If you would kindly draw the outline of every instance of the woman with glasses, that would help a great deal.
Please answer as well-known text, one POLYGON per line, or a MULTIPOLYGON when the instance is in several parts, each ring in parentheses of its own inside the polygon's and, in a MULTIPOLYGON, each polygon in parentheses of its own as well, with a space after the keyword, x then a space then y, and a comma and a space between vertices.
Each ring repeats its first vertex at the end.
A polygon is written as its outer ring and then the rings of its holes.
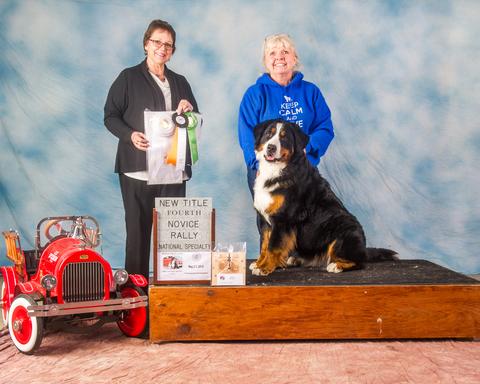
POLYGON ((118 173, 125 212, 126 234, 126 245, 125 268, 130 273, 139 273, 148 278, 152 216, 155 197, 186 197, 186 180, 192 178, 190 152, 187 147, 187 157, 183 184, 147 185, 146 154, 149 143, 144 133, 144 111, 175 111, 179 113, 191 111, 198 112, 198 107, 190 86, 185 77, 170 70, 166 65, 175 51, 176 32, 168 22, 154 19, 149 25, 143 37, 143 47, 146 58, 138 65, 123 70, 112 84, 108 94, 104 109, 104 123, 108 130, 119 138, 114 171, 118 173))

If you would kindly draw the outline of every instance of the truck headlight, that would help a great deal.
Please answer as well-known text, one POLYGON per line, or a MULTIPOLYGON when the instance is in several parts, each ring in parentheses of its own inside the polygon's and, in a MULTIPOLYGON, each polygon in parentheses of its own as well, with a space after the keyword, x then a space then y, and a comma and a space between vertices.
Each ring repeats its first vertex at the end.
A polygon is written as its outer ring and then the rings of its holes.
POLYGON ((55 288, 57 284, 57 280, 55 276, 49 274, 42 277, 41 282, 42 287, 49 291, 55 288))
POLYGON ((114 278, 115 282, 119 285, 121 285, 125 284, 128 280, 128 276, 129 276, 127 271, 123 269, 122 269, 115 271, 114 278))

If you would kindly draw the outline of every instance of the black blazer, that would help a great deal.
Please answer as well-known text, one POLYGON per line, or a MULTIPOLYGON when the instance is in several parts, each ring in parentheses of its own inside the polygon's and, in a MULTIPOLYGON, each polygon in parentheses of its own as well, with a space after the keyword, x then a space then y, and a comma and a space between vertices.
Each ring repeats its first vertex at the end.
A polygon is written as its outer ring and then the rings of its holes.
MULTIPOLYGON (((144 132, 144 113, 146 109, 153 111, 165 111, 165 102, 163 93, 150 74, 145 59, 142 63, 122 71, 112 85, 109 91, 104 108, 104 123, 107 129, 119 139, 115 163, 115 172, 120 173, 140 171, 146 170, 146 153, 135 148, 131 140, 132 131, 144 132)), ((194 112, 198 112, 198 107, 190 86, 185 77, 174 72, 165 67, 165 75, 170 85, 172 100, 172 108, 175 109, 181 99, 186 99, 192 104, 194 112)), ((186 174, 191 178, 191 158, 187 140, 186 174)))

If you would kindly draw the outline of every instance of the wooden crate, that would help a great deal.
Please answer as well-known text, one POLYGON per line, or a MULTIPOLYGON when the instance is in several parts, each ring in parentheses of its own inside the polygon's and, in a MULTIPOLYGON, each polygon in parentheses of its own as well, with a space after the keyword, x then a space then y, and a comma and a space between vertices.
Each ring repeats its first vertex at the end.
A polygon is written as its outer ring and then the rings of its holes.
POLYGON ((177 286, 150 286, 150 339, 155 342, 168 341, 306 339, 365 339, 404 338, 478 338, 480 334, 480 282, 426 261, 418 260, 406 260, 397 262, 385 262, 367 265, 366 269, 333 275, 317 270, 297 269, 277 271, 267 277, 247 276, 247 287, 177 286))

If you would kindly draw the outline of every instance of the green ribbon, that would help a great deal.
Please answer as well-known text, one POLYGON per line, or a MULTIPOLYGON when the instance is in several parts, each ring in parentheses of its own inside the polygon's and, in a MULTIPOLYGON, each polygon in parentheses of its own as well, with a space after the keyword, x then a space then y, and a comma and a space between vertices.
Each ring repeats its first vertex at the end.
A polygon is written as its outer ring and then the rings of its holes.
POLYGON ((193 112, 185 112, 185 114, 188 118, 187 134, 189 142, 191 154, 192 161, 192 165, 198 161, 198 148, 196 130, 198 122, 197 118, 193 112))

